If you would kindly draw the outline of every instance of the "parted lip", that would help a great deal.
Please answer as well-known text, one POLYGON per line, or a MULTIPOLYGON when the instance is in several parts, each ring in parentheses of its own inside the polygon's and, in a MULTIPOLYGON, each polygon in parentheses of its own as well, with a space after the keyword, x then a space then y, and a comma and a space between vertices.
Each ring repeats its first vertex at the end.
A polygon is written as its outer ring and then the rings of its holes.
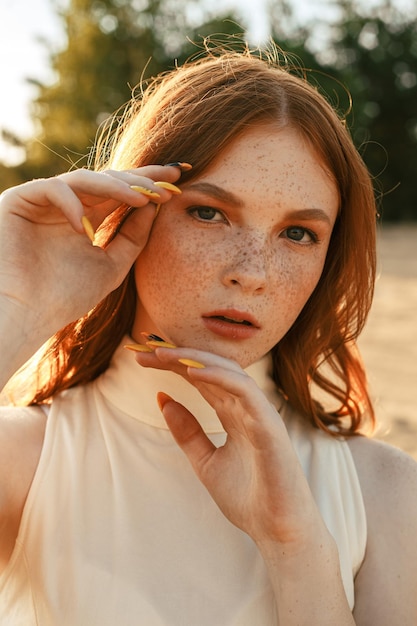
POLYGON ((203 318, 211 318, 223 320, 227 322, 250 326, 256 328, 260 328, 260 325, 256 318, 248 312, 242 311, 235 309, 223 309, 219 310, 211 311, 202 315, 203 318))

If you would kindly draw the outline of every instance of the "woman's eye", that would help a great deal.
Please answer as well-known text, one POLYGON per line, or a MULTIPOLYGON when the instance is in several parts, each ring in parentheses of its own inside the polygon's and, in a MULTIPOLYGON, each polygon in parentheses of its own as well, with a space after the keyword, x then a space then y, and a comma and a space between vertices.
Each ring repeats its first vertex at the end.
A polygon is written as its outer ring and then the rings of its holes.
POLYGON ((311 231, 302 227, 294 227, 296 226, 286 229, 285 234, 290 240, 305 243, 317 242, 317 238, 315 234, 311 231))
POLYGON ((227 221, 223 213, 218 210, 211 207, 205 206, 201 206, 197 207, 189 208, 189 214, 202 221, 211 222, 225 222, 227 221))

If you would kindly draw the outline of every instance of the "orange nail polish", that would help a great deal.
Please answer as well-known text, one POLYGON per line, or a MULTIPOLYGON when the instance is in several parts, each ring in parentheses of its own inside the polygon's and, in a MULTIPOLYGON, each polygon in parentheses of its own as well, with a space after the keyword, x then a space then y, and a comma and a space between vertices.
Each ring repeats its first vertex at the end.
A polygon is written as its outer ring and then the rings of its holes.
POLYGON ((172 398, 166 394, 162 392, 158 392, 157 397, 157 402, 160 410, 163 411, 163 409, 166 403, 173 400, 172 399, 172 398))
POLYGON ((184 162, 174 162, 166 164, 166 166, 170 166, 177 167, 183 172, 184 172, 188 171, 192 169, 192 165, 188 163, 184 162))

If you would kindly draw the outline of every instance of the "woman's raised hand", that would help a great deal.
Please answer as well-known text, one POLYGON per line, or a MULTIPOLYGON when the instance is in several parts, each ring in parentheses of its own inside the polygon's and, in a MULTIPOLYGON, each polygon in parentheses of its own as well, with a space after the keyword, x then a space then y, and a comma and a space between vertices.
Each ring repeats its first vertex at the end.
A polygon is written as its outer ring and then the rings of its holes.
POLYGON ((213 354, 189 349, 157 348, 154 353, 138 353, 137 360, 144 366, 170 369, 182 375, 193 384, 215 410, 227 434, 226 443, 218 449, 203 431, 198 422, 198 415, 194 416, 182 405, 163 393, 159 395, 158 400, 167 423, 175 439, 190 461, 197 475, 227 518, 235 525, 247 533, 260 545, 276 544, 298 550, 309 543, 314 535, 325 532, 323 523, 281 417, 251 377, 234 362, 213 354), (204 368, 184 365, 178 362, 179 357, 204 363, 204 368))
POLYGON ((174 183, 180 177, 180 169, 172 166, 148 166, 127 171, 94 172, 86 170, 76 170, 53 178, 37 180, 9 189, 0 196, 0 332, 3 354, 8 354, 11 350, 4 351, 6 345, 13 341, 15 352, 22 341, 26 343, 27 351, 31 353, 55 332, 66 324, 83 315, 121 283, 146 243, 156 214, 156 205, 168 201, 173 193, 163 183, 174 183), (118 233, 105 249, 93 245, 84 230, 82 217, 86 217, 95 231, 114 210, 123 205, 137 208, 127 219, 118 233), (154 181, 162 182, 164 186, 155 185, 154 181))

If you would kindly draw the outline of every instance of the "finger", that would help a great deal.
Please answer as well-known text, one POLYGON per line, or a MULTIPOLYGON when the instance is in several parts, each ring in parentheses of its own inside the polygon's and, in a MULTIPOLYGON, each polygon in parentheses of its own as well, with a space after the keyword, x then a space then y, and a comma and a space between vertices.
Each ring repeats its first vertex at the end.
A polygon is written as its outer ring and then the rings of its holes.
POLYGON ((161 359, 163 351, 165 360, 169 356, 171 361, 179 352, 182 369, 178 372, 197 388, 206 401, 211 405, 216 412, 225 430, 230 433, 231 428, 247 432, 247 428, 259 430, 282 427, 283 423, 276 409, 262 391, 254 379, 235 362, 229 359, 213 354, 190 349, 178 351, 164 348, 157 348, 156 352, 161 359), (193 359, 181 358, 184 353, 188 357, 198 357, 194 365, 193 359))
POLYGON ((245 389, 245 385, 249 381, 257 387, 255 381, 233 360, 211 353, 189 348, 169 347, 158 347, 160 343, 167 343, 158 341, 146 341, 145 346, 150 346, 153 352, 143 352, 138 350, 135 358, 142 366, 174 371, 193 383, 200 381, 223 387, 227 382, 227 391, 240 395, 245 389), (235 377, 230 379, 229 375, 234 373, 235 377))
POLYGON ((140 193, 150 200, 157 202, 163 202, 171 197, 166 194, 161 196, 161 188, 176 193, 181 193, 178 187, 169 181, 155 181, 148 177, 138 175, 130 171, 120 171, 108 170, 102 173, 103 175, 108 177, 112 180, 120 181, 126 184, 130 190, 136 191, 140 193))
POLYGON ((204 465, 211 457, 216 450, 214 444, 209 440, 196 418, 182 405, 174 401, 171 397, 164 393, 160 392, 157 396, 158 403, 168 426, 175 440, 186 455, 199 476, 204 465))
MULTIPOLYGON (((244 373, 240 366, 234 361, 209 353, 194 349, 174 347, 170 341, 164 342, 154 340, 150 341, 148 339, 153 339, 154 335, 147 336, 146 332, 142 333, 143 338, 142 343, 136 344, 131 344, 127 347, 134 352, 136 360, 141 366, 151 368, 175 372, 201 390, 197 380, 191 380, 189 373, 193 369, 186 366, 187 362, 204 365, 204 369, 215 366, 222 367, 227 370, 244 373), (164 346, 170 345, 170 347, 158 347, 162 342, 164 346)), ((216 393, 215 388, 212 393, 216 393)))
POLYGON ((181 177, 181 170, 179 167, 164 165, 148 165, 137 168, 132 168, 125 170, 104 170, 103 173, 116 176, 122 172, 138 177, 144 177, 152 181, 163 180, 174 183, 181 177))
POLYGON ((194 349, 189 349, 179 348, 175 349, 161 348, 155 347, 155 354, 162 364, 170 366, 193 382, 202 382, 209 383, 239 397, 247 394, 247 385, 257 387, 255 381, 234 361, 218 355, 194 349), (180 368, 177 367, 180 362, 180 368))
MULTIPOLYGON (((77 232, 83 232, 83 227, 81 221, 84 211, 81 201, 70 187, 58 177, 50 179, 41 179, 28 182, 5 192, 3 197, 6 204, 11 203, 11 214, 20 215, 22 210, 26 219, 35 222, 37 216, 36 209, 40 208, 44 210, 51 206, 57 208, 77 232)), ((51 222, 54 220, 51 213, 51 222)))
POLYGON ((161 203, 167 202, 172 196, 172 190, 156 186, 153 180, 146 178, 131 175, 125 172, 94 172, 86 170, 79 170, 60 175, 57 179, 68 185, 79 198, 85 207, 92 207, 100 205, 108 207, 101 219, 121 205, 128 205, 136 207, 145 206, 148 202, 161 203), (112 200, 112 204, 104 205, 103 201, 112 200))
POLYGON ((239 372, 243 372, 243 371, 239 364, 231 359, 197 349, 181 347, 177 347, 174 349, 166 349, 163 345, 160 349, 157 343, 154 344, 155 353, 160 361, 161 365, 176 366, 179 359, 188 359, 192 361, 199 362, 206 367, 222 367, 228 370, 239 372))

